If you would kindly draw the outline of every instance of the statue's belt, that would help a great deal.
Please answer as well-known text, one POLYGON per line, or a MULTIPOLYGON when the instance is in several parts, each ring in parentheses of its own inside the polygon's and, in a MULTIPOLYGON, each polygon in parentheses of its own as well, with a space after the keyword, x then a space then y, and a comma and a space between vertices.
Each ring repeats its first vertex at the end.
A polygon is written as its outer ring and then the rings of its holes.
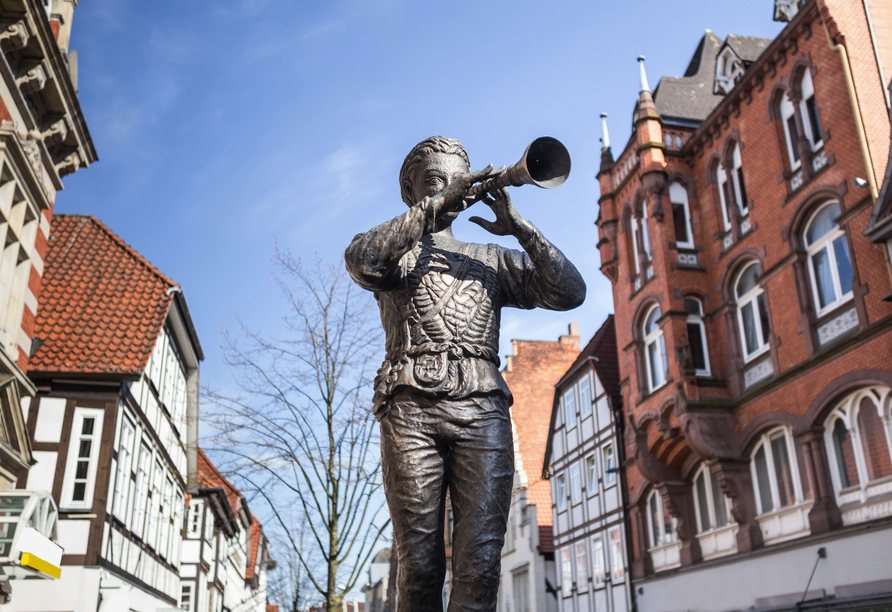
POLYGON ((500 361, 496 350, 486 346, 482 346, 461 342, 445 342, 441 343, 426 343, 409 347, 406 353, 407 356, 416 357, 423 355, 431 355, 444 354, 451 360, 459 360, 464 356, 473 357, 490 361, 498 366, 500 361))

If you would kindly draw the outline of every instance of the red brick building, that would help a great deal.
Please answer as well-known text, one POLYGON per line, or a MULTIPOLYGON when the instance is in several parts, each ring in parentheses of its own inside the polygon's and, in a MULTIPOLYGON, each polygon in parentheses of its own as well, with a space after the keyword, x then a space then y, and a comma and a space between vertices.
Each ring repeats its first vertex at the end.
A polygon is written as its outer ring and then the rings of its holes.
POLYGON ((892 548, 892 416, 892 303, 883 300, 892 291, 888 250, 865 235, 886 169, 890 132, 886 83, 892 72, 892 12, 886 2, 841 0, 775 0, 775 19, 789 22, 774 41, 731 35, 723 41, 707 30, 682 78, 663 78, 651 92, 641 63, 642 90, 633 115, 633 134, 615 160, 605 131, 600 173, 599 246, 603 271, 613 284, 623 405, 629 421, 626 471, 632 536, 629 551, 639 610, 760 608, 798 603, 820 546, 828 552, 806 598, 825 608, 857 596, 892 603, 889 563, 879 552, 892 548))

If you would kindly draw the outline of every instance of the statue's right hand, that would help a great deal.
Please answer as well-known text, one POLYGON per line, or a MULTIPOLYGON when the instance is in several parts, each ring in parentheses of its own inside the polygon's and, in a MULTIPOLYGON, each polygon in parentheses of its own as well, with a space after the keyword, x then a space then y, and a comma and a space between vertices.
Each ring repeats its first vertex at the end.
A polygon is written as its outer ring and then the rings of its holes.
POLYGON ((474 185, 494 175, 502 172, 505 168, 494 169, 491 163, 486 168, 463 175, 454 179, 438 194, 431 199, 439 214, 456 213, 461 212, 480 199, 483 195, 473 198, 466 198, 468 190, 474 185))

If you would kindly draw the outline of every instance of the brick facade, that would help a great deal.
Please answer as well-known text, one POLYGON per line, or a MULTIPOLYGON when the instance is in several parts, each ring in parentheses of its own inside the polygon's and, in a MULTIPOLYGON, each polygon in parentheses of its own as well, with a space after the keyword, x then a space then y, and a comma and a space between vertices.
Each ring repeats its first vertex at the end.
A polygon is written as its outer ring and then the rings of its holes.
MULTIPOLYGON (((653 94, 645 85, 636 106, 634 135, 617 158, 605 147, 600 174, 599 249, 604 273, 613 283, 623 404, 629 421, 627 479, 632 528, 632 574, 639 578, 655 572, 646 517, 651 493, 658 490, 676 526, 678 565, 696 564, 708 553, 698 535, 692 479, 704 461, 729 502, 736 527, 735 552, 762 548, 774 536, 760 512, 750 462, 764 435, 779 426, 790 432, 800 468, 798 499, 807 518, 805 531, 814 534, 840 528, 844 521, 826 447, 825 425, 829 414, 844 396, 871 385, 884 390, 892 385, 892 304, 882 299, 892 291, 886 251, 864 235, 888 157, 890 128, 881 78, 862 3, 843 0, 809 0, 775 40, 750 43, 760 53, 748 60, 741 45, 739 54, 745 67, 735 84, 705 115, 684 117, 670 101, 674 85, 665 79, 653 94), (818 210, 834 201, 838 206, 831 231, 839 231, 851 260, 851 292, 827 309, 819 306, 804 232, 818 210), (708 373, 698 370, 686 296, 700 301, 708 355, 708 373), (687 196, 693 247, 684 249, 675 218, 679 197, 669 192, 675 182, 687 196), (765 317, 758 317, 759 303, 739 301, 735 291, 739 277, 752 263, 758 264, 754 294, 765 305, 765 317), (816 146, 808 141, 810 115, 803 92, 806 70, 811 79, 823 143, 816 146), (786 131, 794 121, 800 137, 795 144, 800 166, 795 166, 786 131), (746 321, 758 319, 765 336, 744 336, 746 321), (653 307, 661 309, 655 328, 642 329, 653 307), (665 384, 657 370, 648 378, 646 368, 666 363, 665 384), (786 117, 781 103, 788 95, 794 114, 786 117), (766 346, 746 357, 747 343, 766 346), (734 190, 738 166, 743 179, 739 192, 734 190), (727 179, 724 193, 719 178, 724 167, 727 179), (659 357, 659 334, 665 345, 665 356, 659 357)), ((876 3, 871 16, 881 58, 887 56, 891 11, 876 3)), ((720 43, 707 35, 700 73, 685 75, 713 86, 702 64, 720 43)), ((880 430, 870 451, 882 453, 888 442, 880 430)))

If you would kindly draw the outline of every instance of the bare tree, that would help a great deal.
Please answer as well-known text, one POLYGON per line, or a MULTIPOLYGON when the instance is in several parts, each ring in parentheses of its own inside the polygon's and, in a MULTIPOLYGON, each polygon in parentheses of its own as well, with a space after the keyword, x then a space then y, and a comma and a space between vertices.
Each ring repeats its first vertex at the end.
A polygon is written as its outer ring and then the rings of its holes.
MULTIPOLYGON (((277 532, 271 540, 271 548, 275 549, 276 569, 268 578, 267 589, 271 600, 279 605, 283 612, 306 612, 316 590, 309 578, 309 574, 304 567, 286 535, 277 532)), ((297 548, 303 551, 309 566, 315 571, 319 571, 319 562, 313 558, 313 548, 306 545, 306 540, 309 531, 306 521, 301 520, 289 531, 298 543, 297 548)))
POLYGON ((208 397, 215 406, 212 422, 215 428, 214 445, 231 459, 226 467, 257 493, 272 513, 274 527, 280 531, 308 581, 327 603, 327 610, 336 610, 345 592, 354 588, 389 522, 381 492, 380 461, 375 421, 369 410, 373 361, 383 344, 373 302, 347 277, 343 263, 325 264, 316 258, 308 263, 277 247, 275 253, 276 281, 289 307, 284 319, 288 337, 274 338, 252 330, 239 320, 239 334, 223 334, 227 363, 235 368, 237 389, 234 393, 208 391, 208 397), (294 510, 304 519, 307 533, 302 543, 295 525, 294 510))

